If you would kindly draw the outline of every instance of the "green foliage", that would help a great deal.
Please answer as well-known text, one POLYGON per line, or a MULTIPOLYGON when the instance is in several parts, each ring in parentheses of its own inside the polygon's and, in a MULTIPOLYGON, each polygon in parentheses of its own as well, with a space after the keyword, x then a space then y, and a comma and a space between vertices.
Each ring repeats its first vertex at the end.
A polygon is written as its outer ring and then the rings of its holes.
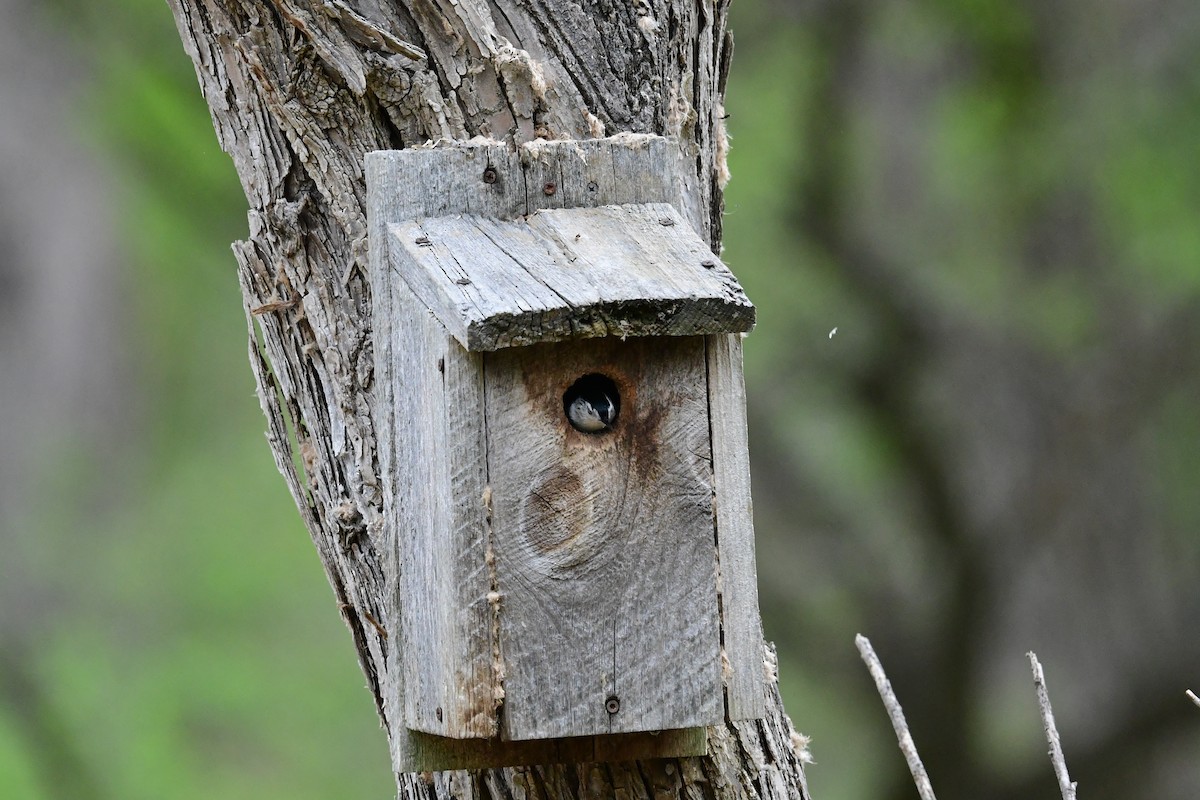
MULTIPOLYGON (((962 568, 977 548, 1015 570, 1029 548, 1046 547, 1060 515, 1089 520, 1099 490, 1052 460, 1116 460, 1126 445, 1138 451, 1124 490, 1156 509, 1147 530, 1091 531, 1163 542, 1158 558, 1180 565, 1175 574, 1153 577, 1174 588, 1200 560, 1196 492, 1200 479, 1195 342, 1200 293, 1200 183, 1193 145, 1200 133, 1195 21, 1169 32, 1154 20, 1155 44, 1132 35, 1117 11, 984 0, 936 0, 914 4, 829 3, 788 11, 757 0, 738 0, 731 11, 738 48, 726 103, 732 140, 725 255, 759 308, 760 325, 746 344, 760 578, 767 634, 780 645, 782 686, 790 714, 813 740, 817 764, 808 774, 815 797, 832 800, 885 796, 907 782, 872 709, 877 703, 865 681, 841 680, 842 671, 859 669, 850 645, 854 632, 884 632, 894 640, 892 665, 907 676, 918 745, 935 750, 933 774, 962 771, 997 797, 1020 796, 1021 775, 1044 768, 1019 664, 1016 684, 976 689, 990 701, 935 699, 923 710, 920 689, 947 694, 980 678, 964 653, 937 672, 938 651, 964 634, 950 624, 964 595, 999 614, 1000 600, 962 568), (1023 486, 1055 485, 1051 517, 1021 515, 1030 495, 1007 496, 1012 512, 992 511, 991 529, 975 530, 970 478, 956 473, 965 451, 988 446, 994 462, 1014 458, 1030 465, 1023 486), (1060 414, 1036 442, 1012 442, 983 433, 993 424, 1032 425, 1060 414), (1009 380, 978 387, 954 381, 972 361, 1009 380), (1005 553, 1006 513, 1030 526, 1028 544, 1005 553), (1008 389, 993 421, 973 418, 997 385, 1008 389), (973 591, 948 596, 957 579, 973 591), (962 730, 946 744, 934 731, 962 730), (1075 385, 1085 375, 1095 382, 1090 392, 1075 385)), ((1136 578, 1107 585, 1109 601, 1135 603, 1136 578)), ((1058 566, 1067 600, 1076 552, 1058 566)), ((998 622, 979 636, 1011 636, 998 622)), ((1008 621, 1032 639, 1037 626, 1008 621)), ((1093 671, 1075 662, 1081 680, 1093 671)))
MULTIPOLYGON (((140 425, 121 462, 67 447, 46 458, 46 497, 69 496, 90 485, 118 500, 100 517, 51 501, 37 531, 46 577, 66 608, 40 636, 30 666, 52 703, 42 714, 54 722, 61 745, 73 752, 96 798, 388 797, 392 784, 384 736, 316 553, 271 458, 247 360, 247 334, 229 242, 245 236, 245 203, 231 163, 215 142, 211 120, 165 3, 122 0, 99 7, 65 3, 54 9, 59 21, 97 66, 79 115, 79 137, 114 165, 135 318, 128 323, 139 391, 132 395, 140 425)), ((64 764, 47 764, 16 717, 0 708, 0 798, 71 797, 64 764)))
POLYGON ((72 581, 88 602, 54 631, 40 671, 56 686, 60 708, 90 764, 105 765, 105 782, 115 797, 221 797, 386 795, 389 783, 386 748, 316 556, 261 440, 244 430, 220 434, 218 445, 205 450, 193 447, 148 484, 146 492, 109 522, 120 535, 100 537, 119 545, 96 554, 72 581))
POLYGON ((11 712, 0 714, 0 790, 6 797, 21 798, 34 798, 41 797, 38 777, 35 771, 37 754, 32 751, 34 744, 28 735, 28 731, 20 727, 11 712))

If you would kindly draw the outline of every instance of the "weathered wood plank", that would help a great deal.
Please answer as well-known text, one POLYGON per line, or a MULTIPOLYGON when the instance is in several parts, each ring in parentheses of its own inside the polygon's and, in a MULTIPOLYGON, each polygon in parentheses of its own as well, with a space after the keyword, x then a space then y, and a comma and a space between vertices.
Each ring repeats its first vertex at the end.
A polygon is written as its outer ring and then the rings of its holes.
MULTIPOLYGON (((443 736, 493 736, 497 731, 496 708, 499 691, 491 660, 490 614, 486 598, 491 585, 485 562, 483 491, 486 484, 484 446, 477 410, 482 404, 482 366, 478 358, 463 351, 392 269, 373 269, 376 401, 380 434, 377 440, 384 477, 382 546, 387 553, 385 574, 392 597, 412 600, 389 603, 383 627, 389 631, 389 660, 400 668, 390 670, 383 690, 385 706, 409 728, 443 736)), ((378 189, 393 184, 398 176, 377 174, 399 166, 385 160, 370 165, 369 191, 372 264, 386 264, 386 221, 412 213, 399 194, 378 189)), ((392 737, 397 761, 404 761, 407 737, 392 737)), ((476 147, 459 157, 485 160, 489 147, 476 147)))
MULTIPOLYGON (((398 273, 464 347, 475 350, 537 342, 541 329, 538 323, 548 324, 552 330, 570 330, 569 307, 552 289, 534 277, 505 250, 529 228, 522 222, 503 222, 475 216, 445 216, 402 223, 391 226, 392 265, 398 273), (547 318, 553 314, 559 316, 556 322, 547 318)), ((543 245, 537 255, 544 259, 551 256, 543 245)))
POLYGON ((622 134, 604 139, 555 141, 535 140, 515 147, 481 137, 463 142, 444 142, 396 151, 377 151, 366 154, 368 183, 392 194, 385 222, 465 213, 508 220, 547 208, 567 208, 630 203, 668 203, 681 208, 684 166, 678 145, 663 137, 643 134, 622 134))
POLYGON ((583 211, 545 211, 528 218, 531 229, 559 245, 567 260, 566 268, 539 276, 565 297, 575 285, 590 284, 601 298, 600 303, 614 323, 613 335, 684 335, 749 331, 755 323, 755 310, 731 272, 691 230, 675 208, 665 203, 615 205, 583 211), (624 307, 644 300, 655 307, 656 318, 645 319, 624 307))
POLYGON ((632 733, 522 741, 451 739, 412 732, 406 733, 403 745, 404 761, 398 762, 400 770, 410 772, 455 769, 469 769, 566 763, 573 764, 707 755, 707 731, 704 727, 644 733, 632 733))
POLYGON ((505 221, 468 215, 427 218, 391 225, 389 239, 393 267, 465 348, 481 350, 591 336, 682 336, 745 331, 753 327, 756 312, 730 271, 713 255, 672 206, 660 203, 541 211, 527 218, 505 221))
POLYGON ((368 152, 365 157, 368 199, 372 227, 413 219, 463 213, 508 219, 527 213, 525 179, 520 163, 511 146, 499 142, 478 138, 464 142, 444 143, 395 151, 368 152))
POLYGON ((405 682, 401 719, 413 730, 433 729, 434 708, 442 698, 437 689, 437 675, 446 668, 447 638, 453 631, 444 617, 450 609, 444 580, 434 574, 441 556, 429 551, 429 544, 421 540, 431 532, 447 527, 450 522, 444 494, 448 486, 448 467, 439 441, 445 432, 445 416, 439 407, 443 399, 429 373, 444 350, 436 340, 436 329, 402 285, 394 287, 388 303, 395 310, 393 364, 378 364, 391 379, 394 410, 392 442, 395 449, 393 494, 384 497, 384 524, 395 526, 398 555, 397 588, 399 598, 411 597, 413 586, 429 592, 430 600, 416 610, 401 602, 399 623, 389 638, 389 646, 394 648, 402 668, 399 678, 405 682), (433 707, 422 708, 410 698, 426 698, 434 695, 433 707), (415 461, 414 452, 426 453, 428 457, 415 461))
POLYGON ((703 338, 601 339, 509 349, 484 355, 488 430, 488 467, 494 507, 493 522, 500 607, 500 643, 506 671, 502 736, 513 740, 696 727, 715 724, 722 720, 710 454, 703 338), (620 414, 612 432, 593 436, 573 430, 564 416, 562 395, 578 377, 591 373, 608 375, 620 391, 620 414))
MULTIPOLYGON (((367 195, 366 220, 368 227, 369 274, 371 295, 375 300, 371 323, 373 331, 372 390, 370 394, 376 451, 379 467, 380 501, 380 528, 376 544, 379 554, 383 601, 380 621, 388 636, 385 644, 385 663, 395 664, 399 659, 398 639, 401 626, 399 603, 387 601, 399 596, 399 543, 400 527, 396 522, 396 497, 400 488, 396 450, 392 433, 396 423, 396 404, 394 395, 397 352, 392 330, 396 319, 394 310, 382 314, 381 301, 391 307, 392 281, 398 279, 391 270, 379 266, 388 264, 388 250, 385 237, 387 220, 395 215, 395 193, 379 189, 396 181, 380 174, 385 165, 368 159, 365 166, 367 195)), ((380 670, 378 700, 383 717, 393 725, 402 724, 404 676, 400 669, 380 670)), ((388 740, 392 764, 398 764, 408 758, 407 737, 391 735, 388 740)))
POLYGON ((722 636, 725 658, 725 680, 727 711, 730 720, 756 719, 765 716, 766 693, 763 644, 758 602, 746 417, 746 402, 742 362, 742 344, 740 335, 718 335, 706 337, 709 407, 714 467, 717 537, 721 583, 722 636))
POLYGON ((484 495, 486 483, 485 445, 480 413, 483 403, 482 366, 480 356, 463 351, 401 282, 395 282, 393 288, 395 360, 390 366, 396 417, 393 430, 395 482, 394 496, 385 498, 385 520, 397 528, 399 625, 390 642, 401 665, 403 719, 409 728, 448 737, 486 737, 496 735, 500 685, 492 660, 491 616, 487 596, 492 587, 488 568, 484 495))
POLYGON ((534 140, 520 145, 519 158, 527 177, 527 215, 539 210, 626 204, 665 203, 680 207, 683 188, 681 174, 685 167, 677 144, 663 137, 643 134, 620 134, 610 138, 569 141, 534 140))

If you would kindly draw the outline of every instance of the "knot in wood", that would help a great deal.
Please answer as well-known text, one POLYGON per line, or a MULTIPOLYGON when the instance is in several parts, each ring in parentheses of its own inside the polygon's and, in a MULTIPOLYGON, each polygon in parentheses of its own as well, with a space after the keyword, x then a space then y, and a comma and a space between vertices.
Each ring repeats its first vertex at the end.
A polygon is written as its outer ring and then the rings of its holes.
POLYGON ((560 464, 549 467, 536 477, 521 504, 519 518, 520 534, 530 569, 547 577, 567 578, 580 567, 594 568, 598 557, 608 541, 596 524, 596 487, 589 487, 579 474, 560 464))

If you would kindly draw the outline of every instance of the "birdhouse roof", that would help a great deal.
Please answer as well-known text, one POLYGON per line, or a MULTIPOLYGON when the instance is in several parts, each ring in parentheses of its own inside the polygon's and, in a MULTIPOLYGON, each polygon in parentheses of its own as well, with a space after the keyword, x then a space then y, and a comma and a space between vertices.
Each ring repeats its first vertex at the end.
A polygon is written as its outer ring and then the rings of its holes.
POLYGON ((437 147, 370 153, 367 162, 373 264, 387 264, 387 273, 373 277, 377 299, 387 296, 391 283, 403 283, 468 351, 485 351, 549 341, 606 336, 699 335, 750 331, 756 311, 733 275, 684 218, 686 174, 677 145, 659 137, 626 135, 603 140, 531 143, 518 147, 482 140, 437 147))
POLYGON ((392 264, 413 292, 466 349, 483 351, 547 341, 604 336, 695 335, 749 331, 755 323, 755 310, 730 270, 713 254, 671 204, 653 203, 545 210, 510 221, 468 214, 426 218, 390 225, 388 233, 392 264))

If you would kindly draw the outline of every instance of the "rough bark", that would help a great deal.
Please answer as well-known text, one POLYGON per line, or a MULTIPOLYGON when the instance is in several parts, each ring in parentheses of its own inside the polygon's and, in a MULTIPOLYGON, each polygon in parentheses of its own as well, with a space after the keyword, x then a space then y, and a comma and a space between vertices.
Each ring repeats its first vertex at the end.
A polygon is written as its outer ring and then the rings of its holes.
MULTIPOLYGON (((725 31, 726 0, 612 2, 608 0, 498 0, 403 0, 395 5, 372 0, 170 0, 186 48, 194 62, 222 146, 233 158, 249 203, 249 239, 234 245, 249 327, 249 353, 275 457, 321 557, 389 736, 398 722, 385 718, 378 688, 389 670, 383 628, 384 585, 380 482, 372 422, 372 353, 363 163, 365 153, 441 138, 590 138, 623 131, 655 133, 676 138, 695 169, 687 204, 689 221, 718 248, 725 165, 721 97, 731 46, 725 31)), ((709 756, 702 758, 398 776, 400 797, 736 797, 807 798, 798 742, 773 686, 766 720, 711 728, 709 756)))

